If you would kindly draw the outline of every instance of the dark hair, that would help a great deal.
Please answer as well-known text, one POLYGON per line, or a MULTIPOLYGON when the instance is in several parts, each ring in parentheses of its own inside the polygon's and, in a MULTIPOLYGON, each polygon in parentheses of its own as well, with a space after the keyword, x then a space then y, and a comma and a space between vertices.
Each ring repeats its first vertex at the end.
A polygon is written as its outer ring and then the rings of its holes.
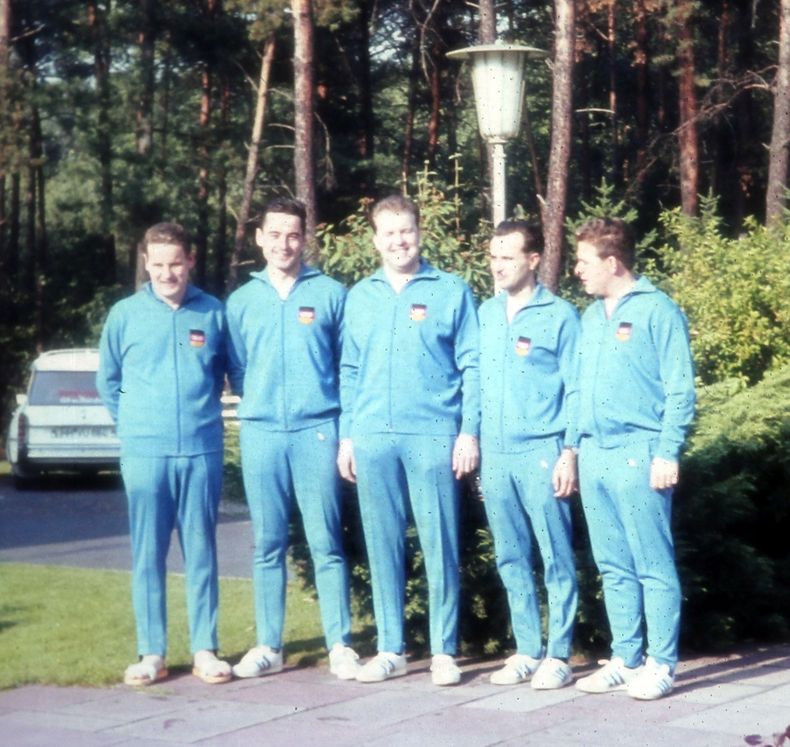
POLYGON ((370 208, 369 219, 375 231, 376 227, 376 219, 379 214, 383 212, 391 212, 398 213, 405 212, 413 216, 416 224, 419 228, 420 220, 420 215, 418 206, 411 200, 400 195, 395 194, 384 198, 378 201, 370 208))
POLYGON ((300 200, 289 198, 281 197, 271 200, 265 207, 263 213, 262 226, 265 222, 266 218, 269 213, 280 213, 297 216, 300 220, 301 231, 304 235, 306 231, 306 209, 304 204, 300 200))
POLYGON ((542 254, 544 249, 543 235, 540 225, 536 223, 532 223, 522 220, 506 220, 499 223, 496 227, 494 232, 494 236, 504 236, 515 233, 520 234, 523 238, 524 243, 522 249, 524 253, 535 253, 542 254))
POLYGON ((604 259, 612 255, 623 264, 628 270, 632 269, 635 263, 635 239, 633 230, 627 222, 618 218, 594 218, 588 220, 577 229, 575 236, 577 243, 582 241, 592 244, 596 249, 599 257, 604 259))
POLYGON ((180 224, 168 222, 161 222, 152 226, 145 232, 143 240, 143 252, 146 253, 150 244, 166 244, 177 245, 181 247, 186 255, 191 255, 191 243, 189 235, 186 231, 180 224))

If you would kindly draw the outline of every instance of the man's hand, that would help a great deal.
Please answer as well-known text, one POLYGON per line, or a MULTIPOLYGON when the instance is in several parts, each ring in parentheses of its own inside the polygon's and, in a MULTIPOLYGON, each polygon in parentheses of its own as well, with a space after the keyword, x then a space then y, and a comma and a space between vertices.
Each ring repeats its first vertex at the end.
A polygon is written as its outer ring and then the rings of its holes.
POLYGON ((552 483, 555 497, 560 498, 568 497, 578 489, 577 459, 573 450, 569 448, 564 448, 559 456, 553 470, 552 477, 552 483))
POLYGON ((669 461, 659 457, 654 457, 651 464, 650 487, 655 490, 661 490, 673 487, 677 485, 679 478, 679 466, 677 462, 669 461))
POLYGON ((455 442, 452 454, 452 469, 457 480, 473 471, 479 466, 479 447, 477 438, 468 434, 460 433, 455 442))
POLYGON ((356 483, 356 465, 354 455, 352 439, 348 438, 340 439, 338 450, 337 463, 339 472, 342 478, 352 483, 356 483))

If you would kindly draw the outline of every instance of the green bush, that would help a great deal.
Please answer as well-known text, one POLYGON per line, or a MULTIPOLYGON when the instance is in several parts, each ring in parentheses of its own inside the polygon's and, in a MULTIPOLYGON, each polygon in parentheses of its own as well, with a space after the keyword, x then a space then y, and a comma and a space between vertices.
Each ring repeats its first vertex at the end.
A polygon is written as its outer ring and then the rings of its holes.
POLYGON ((683 612, 683 642, 698 649, 723 646, 751 638, 763 640, 786 637, 790 632, 790 555, 787 542, 790 535, 790 506, 787 489, 790 479, 787 457, 790 447, 790 366, 785 366, 751 388, 732 380, 701 389, 698 421, 682 466, 681 482, 675 495, 677 556, 685 600, 683 612))
POLYGON ((790 221, 781 233, 775 233, 748 218, 744 233, 735 239, 725 236, 714 198, 702 199, 701 217, 697 218, 686 217, 678 210, 665 211, 660 218, 669 242, 659 252, 668 276, 666 286, 688 316, 698 377, 706 384, 734 377, 753 383, 759 381, 765 372, 790 361, 790 221))

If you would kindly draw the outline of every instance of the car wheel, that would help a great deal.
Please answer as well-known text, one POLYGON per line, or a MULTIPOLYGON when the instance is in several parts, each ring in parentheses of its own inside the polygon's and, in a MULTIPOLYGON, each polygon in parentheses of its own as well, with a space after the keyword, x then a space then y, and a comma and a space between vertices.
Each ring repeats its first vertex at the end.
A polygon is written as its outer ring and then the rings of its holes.
POLYGON ((40 471, 26 466, 22 467, 18 463, 11 466, 14 485, 17 490, 25 490, 30 489, 35 486, 36 481, 42 476, 40 471))

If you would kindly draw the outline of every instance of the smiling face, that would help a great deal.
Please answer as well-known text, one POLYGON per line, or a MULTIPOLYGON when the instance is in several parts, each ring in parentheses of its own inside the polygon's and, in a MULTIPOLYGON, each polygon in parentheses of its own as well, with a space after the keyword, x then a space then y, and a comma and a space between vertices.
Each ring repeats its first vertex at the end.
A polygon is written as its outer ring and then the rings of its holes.
POLYGON ((284 275, 294 277, 298 275, 305 246, 305 238, 300 217, 292 214, 276 212, 267 212, 262 227, 256 231, 256 242, 261 248, 269 270, 284 275))
POLYGON ((585 291, 592 296, 608 297, 617 269, 617 260, 612 256, 602 258, 594 244, 586 241, 579 241, 577 245, 574 273, 581 281, 585 291))
POLYGON ((540 261, 540 254, 536 252, 528 252, 524 251, 525 241, 524 236, 517 231, 499 236, 495 236, 491 239, 489 251, 489 262, 493 278, 497 288, 505 291, 510 295, 515 295, 528 287, 535 287, 535 271, 540 261))
POLYGON ((173 243, 148 243, 145 250, 145 268, 150 277, 153 290, 157 296, 174 308, 180 306, 186 292, 190 271, 195 263, 194 256, 186 251, 182 245, 173 243))
POLYGON ((419 245, 420 235, 415 216, 411 213, 406 211, 394 211, 384 210, 376 215, 375 222, 374 245, 380 256, 385 270, 395 274, 404 275, 413 275, 419 267, 420 261, 420 249, 419 245))

